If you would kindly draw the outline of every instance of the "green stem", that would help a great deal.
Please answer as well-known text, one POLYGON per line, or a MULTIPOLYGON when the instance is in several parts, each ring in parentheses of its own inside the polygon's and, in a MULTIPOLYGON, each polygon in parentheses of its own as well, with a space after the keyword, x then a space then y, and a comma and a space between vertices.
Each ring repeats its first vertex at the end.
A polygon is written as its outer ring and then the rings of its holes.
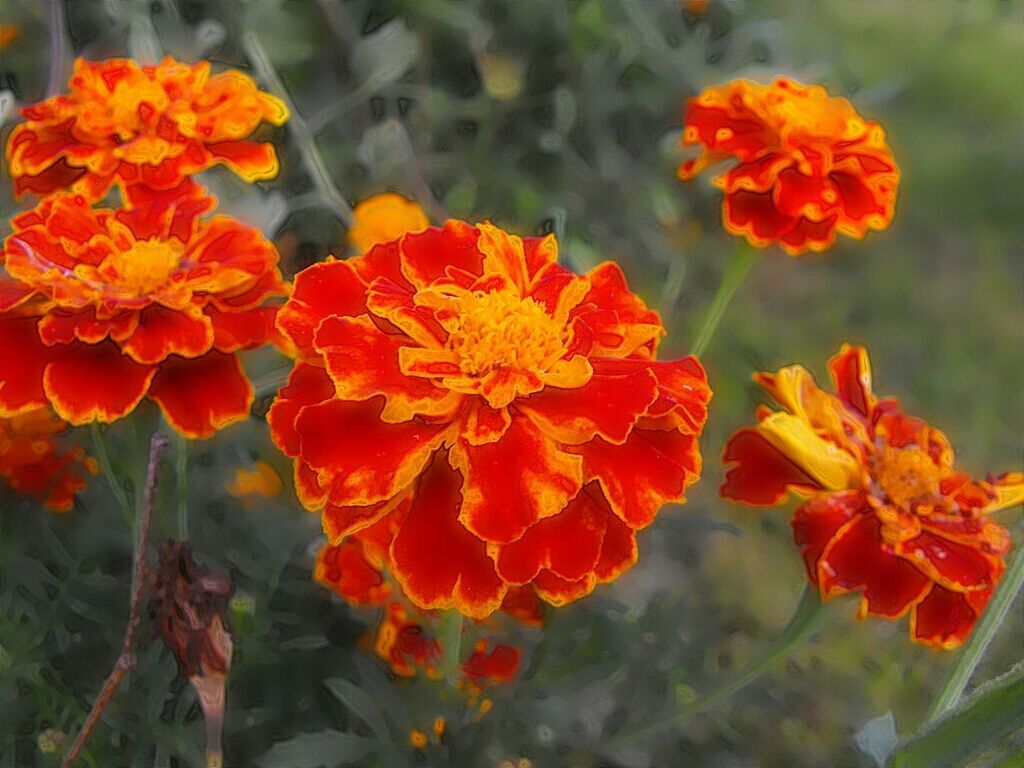
POLYGON ((338 189, 329 172, 316 144, 316 138, 291 98, 288 90, 278 74, 254 30, 250 29, 242 34, 241 43, 246 56, 262 81, 279 98, 283 100, 289 111, 288 126, 298 146, 306 168, 316 189, 340 221, 347 227, 352 227, 353 213, 351 206, 338 189))
POLYGON ((187 496, 188 492, 188 439, 181 435, 176 435, 176 459, 175 466, 176 476, 177 506, 178 536, 179 540, 183 541, 187 540, 189 527, 188 520, 189 505, 187 496))
POLYGON ((111 491, 128 520, 132 521, 134 517, 134 512, 125 490, 114 471, 104 431, 98 422, 94 421, 90 426, 91 433, 96 454, 111 491))
POLYGON ((981 618, 960 653, 943 687, 927 713, 925 723, 932 722, 955 705, 963 693, 977 666, 983 657, 1024 582, 1024 547, 1019 544, 1009 566, 981 618))
POLYGON ((464 616, 456 610, 450 609, 443 616, 440 631, 440 635, 443 657, 443 665, 442 672, 448 685, 454 687, 457 681, 460 669, 463 624, 464 616))
POLYGON ((813 587, 806 586, 795 611, 787 626, 760 657, 756 659, 737 676, 727 681, 702 698, 682 706, 679 710, 669 717, 620 734, 609 741, 609 745, 617 745, 639 740, 678 724, 747 687, 768 672, 795 650, 800 647, 823 626, 830 612, 825 609, 813 587))
POLYGON ((691 349, 691 354, 699 357, 705 352, 738 289, 750 271, 758 255, 758 251, 744 242, 740 242, 733 254, 720 283, 691 349))

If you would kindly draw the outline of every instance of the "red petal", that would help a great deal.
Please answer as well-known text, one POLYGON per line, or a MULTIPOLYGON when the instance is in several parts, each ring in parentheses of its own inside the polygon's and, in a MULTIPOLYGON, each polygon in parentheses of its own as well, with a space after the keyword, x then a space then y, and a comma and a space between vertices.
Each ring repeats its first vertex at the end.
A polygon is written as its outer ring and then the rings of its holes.
POLYGON ((460 221, 450 220, 441 228, 433 227, 418 233, 405 235, 400 242, 402 272, 409 281, 419 287, 428 287, 436 278, 444 277, 449 267, 465 270, 476 275, 481 274, 483 255, 477 248, 479 232, 475 227, 460 221))
POLYGON ((271 342, 280 340, 275 325, 277 310, 272 307, 263 307, 241 312, 222 312, 208 305, 204 311, 212 324, 214 337, 213 344, 216 349, 222 352, 233 352, 243 349, 249 349, 271 342))
POLYGON ((462 480, 458 473, 449 469, 443 456, 438 456, 419 482, 407 519, 396 536, 392 546, 392 558, 394 575, 411 601, 423 609, 456 609, 468 616, 478 619, 485 618, 500 607, 507 588, 495 572, 493 563, 487 554, 485 543, 468 532, 458 521, 462 480))
POLYGON ((723 455, 723 462, 726 466, 724 482, 719 493, 724 497, 755 506, 770 506, 782 503, 791 489, 806 491, 818 490, 822 487, 779 451, 771 445, 754 429, 746 428, 738 431, 730 438, 723 455))
POLYGON ((62 349, 62 353, 47 366, 43 378, 43 386, 54 409, 63 419, 74 425, 86 424, 95 420, 109 423, 126 415, 134 409, 149 390, 157 368, 138 364, 123 354, 113 342, 104 342, 96 345, 76 344, 62 349))
POLYGON ((563 510, 568 502, 579 492, 582 480, 580 459, 564 452, 525 418, 514 416, 506 433, 497 442, 474 446, 460 437, 452 448, 449 457, 452 464, 465 478, 459 521, 470 531, 486 541, 504 543, 516 540, 532 525, 563 510))
POLYGON ((763 247, 777 242, 796 225, 797 220, 783 214, 775 207, 771 193, 754 193, 740 190, 726 194, 723 203, 723 224, 726 230, 732 234, 743 236, 754 246, 763 247))
POLYGON ((578 444, 587 442, 599 435, 610 443, 622 444, 638 420, 654 402, 658 393, 657 381, 652 371, 640 369, 623 376, 602 375, 595 371, 589 382, 582 387, 570 390, 549 387, 517 403, 517 408, 529 415, 546 434, 563 443, 578 444))
POLYGON ((599 354, 612 354, 623 357, 640 349, 646 350, 649 356, 664 331, 658 313, 647 308, 641 299, 629 290, 625 277, 620 267, 615 262, 605 262, 591 270, 586 276, 592 287, 580 304, 572 313, 572 317, 578 317, 592 330, 599 354))
POLYGON ((330 502, 340 506, 373 504, 392 497, 413 482, 429 463, 431 455, 442 445, 448 427, 428 425, 416 420, 400 424, 389 424, 379 420, 383 402, 378 398, 362 402, 329 401, 302 409, 295 421, 295 428, 299 436, 301 456, 318 472, 320 485, 327 490, 330 502))
POLYGON ((791 523, 794 533, 795 542, 801 550, 810 581, 815 585, 818 580, 818 561, 822 553, 838 531, 856 515, 870 512, 863 494, 854 490, 822 495, 804 504, 797 509, 791 523))
POLYGON ((394 497, 371 505, 359 506, 339 506, 327 503, 323 508, 322 521, 324 532, 329 542, 338 542, 349 535, 363 531, 379 523, 382 519, 396 511, 400 505, 408 501, 408 495, 399 494, 394 497))
POLYGON ((329 373, 335 384, 338 398, 349 400, 366 400, 376 396, 384 396, 386 404, 380 417, 385 421, 391 423, 408 421, 419 413, 437 417, 451 414, 463 399, 425 378, 405 376, 399 366, 399 349, 413 344, 402 336, 383 334, 367 316, 353 318, 329 317, 323 320, 314 334, 315 349, 323 356, 329 373))
MULTIPOLYGON (((911 633, 914 640, 941 649, 950 649, 958 647, 963 644, 972 630, 985 603, 976 608, 972 606, 965 595, 935 585, 925 599, 915 606, 911 620, 911 633)), ((969 593, 973 595, 982 593, 969 593)))
POLYGON ((867 417, 870 413, 873 400, 870 365, 866 349, 859 346, 844 345, 839 353, 831 358, 828 365, 835 387, 836 393, 842 402, 867 417))
POLYGON ((635 531, 622 522, 615 514, 607 514, 607 524, 599 558, 594 570, 597 579, 603 583, 608 583, 616 579, 636 563, 638 555, 638 551, 635 531))
POLYGON ((50 310, 39 322, 39 336, 46 345, 68 344, 78 340, 93 345, 110 337, 116 340, 122 340, 131 334, 138 322, 138 313, 134 311, 122 312, 109 319, 100 320, 96 318, 95 310, 91 309, 73 314, 50 310))
POLYGON ((224 141, 205 145, 206 150, 218 161, 249 182, 273 178, 277 175, 279 167, 275 150, 273 144, 244 141, 224 141))
POLYGON ((701 461, 696 438, 673 431, 634 429, 623 445, 613 445, 599 438, 570 450, 583 456, 586 481, 598 480, 613 511, 631 528, 640 529, 651 523, 662 504, 683 501, 684 489, 699 478, 701 461))
POLYGON ((248 417, 254 397, 253 387, 246 377, 240 361, 236 355, 212 351, 201 357, 194 359, 170 358, 161 364, 150 391, 150 397, 157 402, 170 424, 187 438, 200 439, 209 437, 222 428, 248 417))
POLYGON ((905 560, 885 550, 880 531, 880 524, 874 515, 862 515, 854 519, 838 532, 826 548, 818 562, 818 580, 823 599, 854 590, 863 592, 861 614, 870 613, 892 619, 898 618, 925 595, 932 585, 932 581, 905 560))
POLYGON ((501 610, 514 618, 526 626, 539 627, 543 625, 543 606, 532 586, 510 586, 501 605, 501 610))
POLYGON ((138 322, 132 334, 120 343, 122 351, 141 364, 157 364, 174 354, 190 359, 203 355, 212 348, 214 333, 210 319, 202 314, 188 314, 157 305, 151 305, 139 313, 138 322))
POLYGON ((596 581, 592 573, 579 580, 575 581, 566 580, 548 570, 542 570, 535 579, 533 583, 538 595, 547 602, 556 606, 563 606, 587 595, 593 591, 596 581))
POLYGON ((594 570, 600 556, 609 514, 585 490, 579 494, 558 514, 540 521, 531 527, 517 540, 497 548, 496 567, 500 578, 515 584, 525 584, 533 580, 544 567, 567 580, 575 581, 583 578, 594 570))
POLYGON ((463 665, 462 671, 476 685, 505 683, 511 681, 515 677, 520 659, 520 653, 517 648, 502 644, 497 644, 488 654, 486 642, 481 640, 470 659, 463 665))
POLYGON ((47 398, 43 388, 43 372, 56 353, 41 342, 37 328, 37 318, 15 318, 0 316, 0 416, 13 415, 47 405, 47 398))
POLYGON ((199 217, 215 208, 217 200, 191 178, 187 178, 171 190, 157 190, 141 184, 124 185, 123 192, 127 206, 117 212, 117 219, 128 225, 138 239, 143 239, 176 237, 184 243, 191 241, 197 229, 199 217))
POLYGON ((294 425, 299 412, 305 406, 319 403, 332 397, 334 393, 334 385, 323 368, 298 362, 290 374, 287 384, 281 388, 268 412, 267 417, 273 441, 288 456, 298 456, 300 449, 300 441, 294 425))
POLYGON ((335 261, 315 264, 296 275, 294 292, 278 313, 277 325, 303 352, 312 353, 314 333, 322 320, 330 316, 349 317, 365 314, 366 287, 349 262, 335 261))
POLYGON ((981 553, 978 548, 982 542, 978 542, 973 546, 955 542, 925 530, 918 537, 897 544, 897 552, 938 583, 958 591, 992 587, 997 582, 1002 572, 1001 558, 981 553))

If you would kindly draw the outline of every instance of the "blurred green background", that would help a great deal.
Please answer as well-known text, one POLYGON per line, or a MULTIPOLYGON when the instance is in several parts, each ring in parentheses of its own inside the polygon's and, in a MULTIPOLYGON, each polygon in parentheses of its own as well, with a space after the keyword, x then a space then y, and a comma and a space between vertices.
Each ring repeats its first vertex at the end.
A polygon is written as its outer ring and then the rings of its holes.
MULTIPOLYGON (((374 616, 351 610, 309 579, 319 524, 290 494, 244 506, 223 489, 237 467, 264 457, 289 476, 290 464, 271 446, 261 414, 189 450, 190 539, 196 550, 231 570, 237 592, 231 606, 236 655, 227 693, 226 764, 244 766, 492 766, 526 757, 536 766, 871 766, 854 736, 868 720, 892 712, 900 733, 914 732, 955 656, 910 644, 905 622, 856 621, 853 601, 839 606, 830 625, 772 675, 675 729, 626 747, 609 744, 615 734, 666 714, 753 658, 787 621, 805 580, 784 509, 764 513, 728 505, 716 497, 723 439, 750 418, 759 397, 749 373, 801 361, 819 376, 842 340, 869 346, 877 387, 948 432, 965 469, 978 476, 1021 466, 1024 423, 1024 3, 993 0, 720 0, 702 11, 678 0, 527 0, 405 1, 223 0, 1 0, 0 24, 16 25, 20 35, 0 53, 0 111, 5 139, 21 106, 43 98, 54 67, 62 75, 74 56, 202 59, 248 71, 270 87, 256 60, 268 60, 299 111, 283 129, 271 132, 283 161, 279 179, 253 189, 218 171, 206 177, 226 210, 275 236, 288 272, 346 248, 344 218, 322 193, 332 185, 351 203, 388 188, 419 200, 433 216, 493 221, 520 234, 556 232, 564 261, 581 271, 606 258, 621 262, 634 289, 663 313, 669 333, 662 355, 684 354, 707 308, 734 242, 719 230, 719 194, 706 179, 684 186, 675 180, 683 100, 705 86, 741 76, 768 81, 776 73, 823 84, 884 125, 903 174, 895 223, 861 243, 844 239, 828 254, 792 259, 771 250, 759 260, 703 358, 716 394, 704 442, 706 473, 684 508, 667 508, 641 537, 641 560, 630 573, 581 602, 551 613, 544 631, 511 630, 527 651, 521 681, 492 691, 494 709, 481 720, 429 680, 396 680, 358 644, 374 616), (426 730, 439 714, 449 721, 445 742, 417 752, 407 742, 410 728, 426 730), (306 161, 311 136, 330 179, 315 180, 306 161)), ((58 517, 4 491, 0 524, 0 768, 56 765, 63 733, 75 733, 118 652, 126 616, 132 532, 98 479, 71 513, 58 517)), ((110 705, 81 764, 97 766, 201 766, 204 725, 192 689, 176 677, 175 662, 146 629, 136 669, 110 705)), ((977 673, 986 680, 1021 658, 1024 618, 1018 601, 977 673)), ((156 418, 145 412, 109 431, 119 470, 140 476, 139 449, 156 418)), ((176 535, 171 475, 157 514, 157 538, 176 535)), ((18 207, 6 176, 0 186, 0 234, 18 207)), ((266 353, 248 361, 256 378, 283 362, 266 353)), ((1002 516, 1021 541, 1020 511, 1002 516)))

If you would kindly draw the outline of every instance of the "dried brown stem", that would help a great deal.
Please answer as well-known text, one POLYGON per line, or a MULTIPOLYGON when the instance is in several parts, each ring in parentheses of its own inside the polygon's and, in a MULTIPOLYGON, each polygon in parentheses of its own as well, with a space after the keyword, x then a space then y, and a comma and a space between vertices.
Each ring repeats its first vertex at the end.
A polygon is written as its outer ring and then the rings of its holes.
POLYGON ((129 615, 121 653, 105 682, 84 724, 62 761, 62 768, 69 768, 78 757, 91 735, 110 700, 127 672, 134 666, 136 660, 133 651, 137 630, 140 620, 141 603, 145 584, 146 554, 156 493, 159 466, 163 455, 169 445, 168 437, 156 432, 151 439, 148 469, 138 524, 129 615))

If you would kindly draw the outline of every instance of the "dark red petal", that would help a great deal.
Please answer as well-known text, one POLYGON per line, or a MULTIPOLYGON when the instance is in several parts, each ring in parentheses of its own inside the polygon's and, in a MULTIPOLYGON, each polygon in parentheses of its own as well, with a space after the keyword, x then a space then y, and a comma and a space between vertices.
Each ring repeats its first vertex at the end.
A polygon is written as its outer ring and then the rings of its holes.
POLYGON ((818 580, 818 560, 830 541, 843 526, 858 514, 869 513, 870 509, 862 493, 855 491, 846 491, 821 495, 797 508, 791 523, 793 529, 795 542, 801 550, 810 581, 815 585, 818 580))
POLYGON ((724 483, 719 491, 723 497, 756 506, 770 506, 782 503, 791 489, 818 490, 821 486, 763 438, 755 429, 747 428, 738 431, 730 438, 723 455, 723 462, 726 466, 724 483))
MULTIPOLYGON (((940 649, 950 649, 958 647, 963 644, 971 632, 983 606, 973 607, 965 595, 946 589, 939 585, 935 585, 927 597, 915 607, 911 620, 911 632, 914 640, 940 649)), ((982 593, 969 593, 975 596, 982 593)))
POLYGON ((277 324, 281 331, 291 339, 299 349, 308 354, 316 354, 312 351, 314 334, 321 321, 328 316, 350 317, 366 313, 366 284, 360 279, 350 262, 333 261, 315 264, 299 273, 296 277, 292 295, 278 313, 277 324))
POLYGON ((210 319, 205 315, 197 312, 193 314, 173 310, 154 303, 139 313, 137 325, 131 335, 118 343, 123 352, 140 364, 157 364, 173 355, 189 358, 194 358, 205 354, 212 348, 214 333, 210 319))
POLYGON ((56 353, 41 342, 37 328, 37 318, 14 318, 0 315, 0 415, 12 415, 43 406, 47 404, 47 398, 43 388, 43 372, 56 353))
POLYGON ((86 424, 95 420, 109 423, 126 415, 133 410, 149 390, 157 368, 137 363, 122 353, 114 343, 108 341, 96 345, 78 344, 58 348, 62 353, 46 367, 43 377, 43 386, 54 409, 60 417, 74 425, 86 424))
POLYGON ((187 438, 200 439, 209 437, 222 428, 248 417, 254 397, 254 391, 236 355, 212 351, 197 359, 171 357, 160 365, 149 394, 158 404, 170 424, 187 438))
POLYGON ((484 543, 466 530, 458 521, 462 480, 459 474, 449 468, 444 457, 439 455, 420 480, 407 518, 394 540, 391 551, 394 573, 405 593, 418 607, 426 609, 455 609, 473 618, 483 619, 501 606, 507 587, 497 575, 484 543))
POLYGON ((419 287, 428 287, 436 278, 444 277, 449 266, 464 270, 477 275, 481 274, 483 255, 477 248, 478 230, 465 222, 450 220, 441 228, 433 227, 418 233, 409 233, 402 238, 400 248, 402 273, 410 282, 419 287))
POLYGON ((321 402, 334 396, 334 385, 323 368, 299 362, 289 375, 288 383, 281 388, 267 414, 272 440, 288 456, 298 456, 300 448, 299 436, 294 427, 296 417, 303 407, 321 402))

